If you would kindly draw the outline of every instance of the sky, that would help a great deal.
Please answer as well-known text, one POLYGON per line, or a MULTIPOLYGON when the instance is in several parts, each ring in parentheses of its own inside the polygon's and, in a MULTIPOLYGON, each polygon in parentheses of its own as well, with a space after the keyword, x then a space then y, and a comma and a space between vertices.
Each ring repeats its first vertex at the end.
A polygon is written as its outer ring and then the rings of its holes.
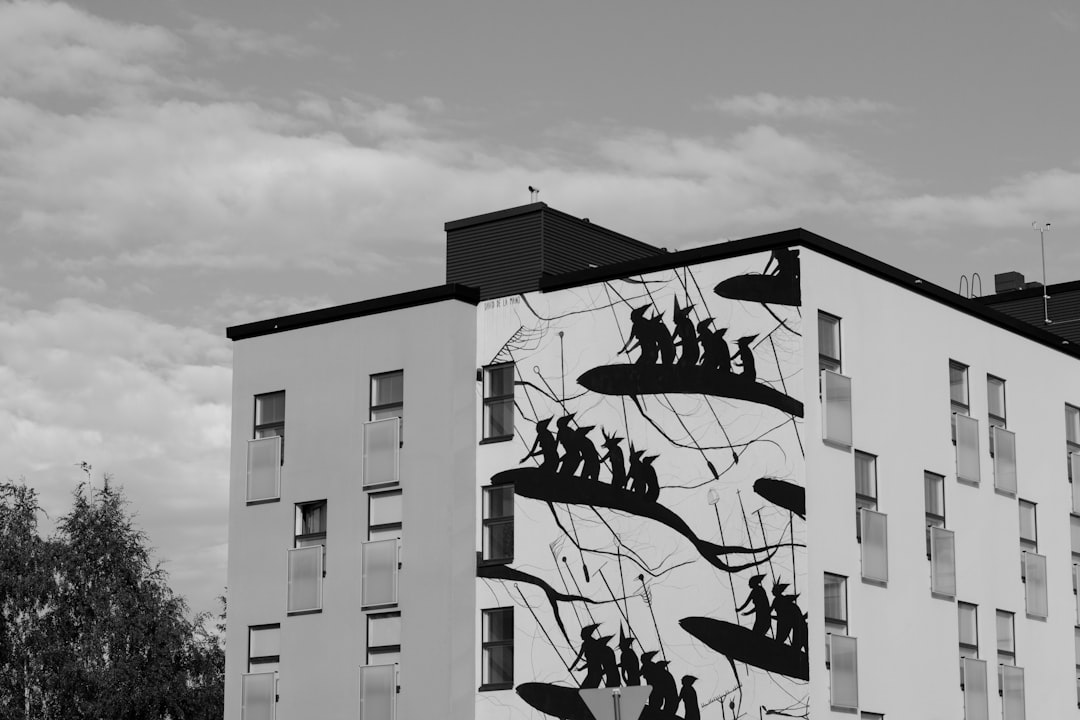
POLYGON ((84 461, 122 486, 174 585, 195 610, 212 610, 225 585, 231 360, 228 325, 443 283, 445 221, 528 203, 531 184, 552 207, 672 251, 801 226, 953 290, 977 272, 985 295, 993 292, 993 274, 1014 269, 1041 280, 1039 238, 1031 222, 1053 224, 1045 239, 1048 282, 1080 279, 1080 7, 1072 0, 907 2, 592 2, 275 0, 99 0, 83 3, 0 1, 0 477, 23 479, 40 492, 45 529, 67 510, 84 461))

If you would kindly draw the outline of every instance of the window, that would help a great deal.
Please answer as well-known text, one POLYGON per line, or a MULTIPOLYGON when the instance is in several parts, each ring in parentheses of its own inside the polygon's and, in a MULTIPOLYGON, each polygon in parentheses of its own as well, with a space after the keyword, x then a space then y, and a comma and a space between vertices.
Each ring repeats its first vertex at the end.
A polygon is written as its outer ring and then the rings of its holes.
POLYGON ((1044 619, 1048 616, 1048 603, 1046 557, 1032 552, 1024 552, 1023 557, 1024 564, 1022 579, 1024 583, 1026 612, 1029 617, 1044 619))
POLYGON ((1034 553, 1038 552, 1036 511, 1036 507, 1034 503, 1022 499, 1018 501, 1019 511, 1019 530, 1021 550, 1034 553))
POLYGON ((881 713, 867 712, 864 711, 860 713, 860 720, 885 720, 885 715, 881 713))
POLYGON ((953 531, 937 527, 930 527, 931 557, 931 593, 947 597, 955 597, 956 591, 955 552, 955 539, 953 531))
POLYGON ((401 612, 373 614, 367 615, 367 665, 373 665, 394 664, 400 662, 401 642, 401 612))
POLYGON ((855 710, 858 706, 857 642, 856 638, 836 634, 832 639, 829 650, 830 686, 830 703, 832 707, 855 710))
POLYGON ((276 673, 272 672, 242 674, 241 701, 241 720, 274 720, 277 699, 276 690, 276 673))
POLYGON ((841 357, 840 326, 840 318, 818 311, 819 364, 819 370, 828 370, 839 374, 842 370, 841 357))
MULTIPOLYGON (((1069 479, 1072 481, 1074 477, 1074 454, 1080 454, 1080 408, 1066 404, 1065 409, 1066 431, 1066 448, 1068 464, 1069 479)), ((1074 508, 1076 508, 1075 501, 1074 502, 1074 508)))
POLYGON ((1076 564, 1073 564, 1072 569, 1072 583, 1074 595, 1075 615, 1075 625, 1080 628, 1080 565, 1076 564))
POLYGON ((397 666, 393 664, 363 666, 359 668, 359 684, 360 720, 394 720, 396 712, 396 696, 399 690, 397 683, 397 666))
POLYGON ((1005 428, 1006 424, 1005 383, 1003 379, 988 375, 987 377, 988 415, 989 425, 1005 428))
POLYGON ((963 658, 962 662, 961 685, 964 695, 964 720, 988 720, 988 697, 986 661, 970 658, 963 658))
POLYGON ((368 494, 368 540, 373 541, 400 538, 402 533, 402 491, 391 491, 390 492, 372 493, 368 494))
POLYGON ((1073 563, 1080 562, 1080 516, 1073 514, 1070 517, 1071 543, 1071 548, 1073 563))
POLYGON ((247 471, 246 500, 247 504, 255 504, 280 500, 281 469, 281 438, 276 436, 248 440, 247 455, 247 471))
POLYGON ((504 440, 513 437, 514 410, 514 376, 515 368, 513 363, 489 366, 484 368, 483 439, 487 441, 504 440))
POLYGON ((294 547, 300 548, 326 544, 327 526, 327 504, 325 499, 320 501, 297 504, 295 512, 295 540, 294 547))
POLYGON ((978 420, 963 414, 953 413, 953 431, 956 455, 956 471, 958 480, 978 484, 981 479, 981 459, 979 453, 979 439, 978 420))
POLYGON ((1015 665, 1014 616, 1012 612, 997 610, 996 615, 997 637, 997 656, 999 664, 1015 665))
POLYGON ((852 444, 852 391, 850 378, 828 370, 821 370, 822 403, 822 432, 824 441, 845 448, 850 448, 852 444))
POLYGON ((399 483, 400 439, 400 423, 392 417, 386 419, 368 422, 363 424, 363 486, 366 489, 399 483))
POLYGON ((397 604, 398 594, 398 581, 400 542, 397 538, 366 542, 362 544, 361 571, 361 604, 365 607, 392 605, 397 604))
POLYGON ((877 493, 876 456, 856 450, 854 454, 856 519, 857 539, 861 540, 861 509, 877 510, 877 493))
POLYGON ((826 660, 828 665, 830 661, 831 635, 847 636, 848 631, 848 624, 846 586, 846 577, 829 573, 824 573, 824 597, 825 605, 824 609, 826 641, 826 660))
POLYGON ((1074 630, 1074 649, 1076 676, 1077 698, 1078 707, 1080 707, 1080 627, 1076 627, 1074 630))
POLYGON ((482 560, 495 561, 506 562, 513 559, 514 549, 514 488, 512 484, 484 487, 484 509, 483 522, 484 530, 482 560))
POLYGON ((1007 666, 999 667, 999 686, 1002 698, 1002 714, 1003 720, 1025 720, 1026 715, 1024 683, 1024 668, 1007 666))
POLYGON ((959 654, 961 658, 978 658, 978 641, 977 606, 966 602, 957 602, 958 616, 959 654))
POLYGON ((991 453, 993 460, 994 477, 995 489, 1011 495, 1016 495, 1017 487, 1016 451, 1015 434, 1002 427, 991 425, 990 430, 991 446, 991 453))
POLYGON ((254 439, 276 437, 281 437, 281 460, 283 464, 283 456, 285 425, 285 390, 255 396, 254 439))
POLYGON ((277 672, 280 659, 280 624, 275 624, 250 626, 248 642, 249 647, 248 658, 248 673, 277 672))
POLYGON ((488 690, 512 688, 513 681, 513 607, 483 610, 482 664, 483 664, 482 689, 488 690))
POLYGON ((375 421, 395 417, 399 419, 399 429, 400 433, 399 442, 403 442, 403 370, 393 372, 371 375, 371 391, 370 420, 375 421))
POLYGON ((287 612, 291 614, 322 611, 323 549, 318 546, 297 548, 288 550, 288 575, 287 612))
POLYGON ((931 558, 931 527, 945 528, 945 510, 944 477, 924 470, 924 488, 926 531, 926 547, 927 559, 931 558))
POLYGON ((861 536, 860 540, 862 577, 866 580, 885 584, 888 580, 887 515, 865 508, 861 511, 861 536))
POLYGON ((950 387, 950 395, 952 412, 965 415, 969 414, 968 377, 968 367, 955 361, 950 360, 949 365, 950 387))

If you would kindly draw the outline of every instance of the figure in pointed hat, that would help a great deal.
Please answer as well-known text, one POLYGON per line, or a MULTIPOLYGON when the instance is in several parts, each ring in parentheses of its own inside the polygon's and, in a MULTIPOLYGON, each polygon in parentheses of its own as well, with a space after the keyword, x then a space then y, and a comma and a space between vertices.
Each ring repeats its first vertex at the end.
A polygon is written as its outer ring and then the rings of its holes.
POLYGON ((648 707, 674 713, 678 704, 678 692, 674 678, 667 669, 669 662, 665 660, 659 661, 652 661, 657 651, 651 651, 642 655, 642 676, 646 684, 653 688, 648 701, 648 707))
POLYGON ((790 633, 791 636, 791 646, 797 650, 805 649, 808 632, 805 617, 796 602, 797 595, 783 593, 789 586, 785 583, 775 583, 772 590, 773 597, 772 608, 777 621, 776 625, 775 638, 781 642, 786 642, 790 633))
POLYGON ((682 687, 679 696, 679 700, 682 704, 684 720, 700 720, 700 707, 696 692, 692 686, 697 679, 694 675, 684 675, 681 680, 682 687))
POLYGON ((746 616, 751 614, 755 615, 755 621, 752 629, 754 633, 766 636, 771 626, 771 606, 766 592, 762 586, 763 574, 752 576, 748 582, 751 589, 746 601, 734 611, 739 612, 751 605, 754 606, 742 615, 746 616))
POLYGON ((630 317, 631 323, 631 329, 630 334, 620 353, 632 350, 636 347, 640 348, 640 354, 634 364, 656 364, 659 351, 655 329, 652 320, 645 318, 645 312, 649 309, 650 305, 644 305, 631 311, 630 317))
POLYGON ((644 495, 646 491, 646 485, 643 476, 643 464, 641 460, 644 450, 635 450, 631 444, 628 469, 628 475, 630 482, 630 491, 635 493, 644 495))
POLYGON ((578 452, 583 460, 581 478, 599 482, 600 467, 601 463, 598 453, 594 444, 588 436, 588 432, 595 428, 593 426, 583 426, 578 428, 575 439, 578 452))
POLYGON ((576 471, 581 462, 581 455, 578 446, 576 430, 570 424, 574 417, 574 413, 567 413, 556 420, 557 432, 556 437, 557 443, 563 450, 558 471, 561 475, 573 475, 576 471))
POLYGON ((623 439, 613 434, 609 436, 606 432, 602 430, 604 441, 603 446, 608 451, 600 460, 599 462, 610 461, 612 477, 611 481, 612 485, 615 489, 625 489, 627 483, 627 479, 624 454, 618 443, 623 439))
POLYGON ((752 382, 756 380, 756 366, 752 349, 749 344, 757 338, 757 335, 752 335, 739 338, 738 342, 738 361, 742 368, 741 377, 752 382))
POLYGON ((728 328, 722 328, 713 332, 708 326, 712 323, 713 318, 706 318, 698 323, 697 328, 703 352, 702 363, 703 367, 717 370, 724 373, 731 373, 731 356, 727 341, 723 338, 728 328))
POLYGON ((660 363, 666 365, 674 365, 676 352, 674 340, 671 333, 663 321, 663 313, 659 313, 650 318, 649 322, 660 356, 660 363))
POLYGON ((639 659, 632 648, 635 638, 624 633, 620 624, 620 638, 619 642, 620 654, 620 665, 623 682, 628 686, 635 686, 640 684, 641 674, 639 659))
POLYGON ((641 472, 645 486, 645 499, 653 502, 657 502, 660 492, 660 488, 656 471, 652 463, 658 458, 658 454, 651 456, 647 456, 642 459, 641 472))
POLYGON ((572 670, 586 669, 586 675, 581 684, 582 688, 598 688, 605 676, 605 652, 606 644, 593 636, 594 631, 598 628, 600 624, 591 624, 583 627, 580 633, 582 644, 578 654, 570 664, 572 670), (580 659, 582 663, 580 667, 575 667, 580 659))
POLYGON ((528 453, 520 462, 524 462, 531 458, 539 456, 542 458, 539 468, 554 471, 558 463, 557 440, 548 428, 551 417, 536 421, 536 436, 533 444, 528 453))
POLYGON ((685 308, 680 308, 677 297, 674 302, 674 330, 679 339, 677 344, 682 348, 677 365, 692 366, 696 365, 700 356, 699 349, 698 335, 692 322, 689 317, 690 313, 694 306, 690 304, 685 308))

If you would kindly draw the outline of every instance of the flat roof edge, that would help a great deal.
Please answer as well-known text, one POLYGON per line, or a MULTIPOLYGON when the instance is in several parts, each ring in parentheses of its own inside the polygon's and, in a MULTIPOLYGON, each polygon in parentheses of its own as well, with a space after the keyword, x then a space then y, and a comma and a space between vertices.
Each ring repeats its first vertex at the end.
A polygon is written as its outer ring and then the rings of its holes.
POLYGON ((476 306, 480 301, 479 289, 457 283, 451 283, 382 297, 242 324, 227 328, 225 337, 234 341, 283 332, 291 330, 445 301, 460 301, 476 306))
POLYGON ((547 204, 543 202, 535 202, 524 205, 445 222, 443 231, 450 231, 483 224, 521 215, 533 213, 548 208, 547 204))

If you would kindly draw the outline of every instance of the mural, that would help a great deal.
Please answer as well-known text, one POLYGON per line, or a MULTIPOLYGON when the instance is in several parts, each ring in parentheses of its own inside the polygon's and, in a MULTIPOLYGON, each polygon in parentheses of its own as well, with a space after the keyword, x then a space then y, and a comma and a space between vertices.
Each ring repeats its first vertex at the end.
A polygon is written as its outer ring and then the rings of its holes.
POLYGON ((548 293, 537 293, 485 303, 479 317, 480 357, 490 363, 515 363, 515 433, 513 441, 482 446, 477 469, 492 484, 514 489, 514 557, 509 563, 479 564, 478 601, 483 608, 515 606, 514 693, 479 693, 476 717, 591 719, 578 689, 643 684, 652 686, 644 720, 730 719, 769 716, 806 717, 808 697, 807 621, 800 595, 806 581, 804 464, 801 435, 803 366, 798 251, 780 250, 548 293))

